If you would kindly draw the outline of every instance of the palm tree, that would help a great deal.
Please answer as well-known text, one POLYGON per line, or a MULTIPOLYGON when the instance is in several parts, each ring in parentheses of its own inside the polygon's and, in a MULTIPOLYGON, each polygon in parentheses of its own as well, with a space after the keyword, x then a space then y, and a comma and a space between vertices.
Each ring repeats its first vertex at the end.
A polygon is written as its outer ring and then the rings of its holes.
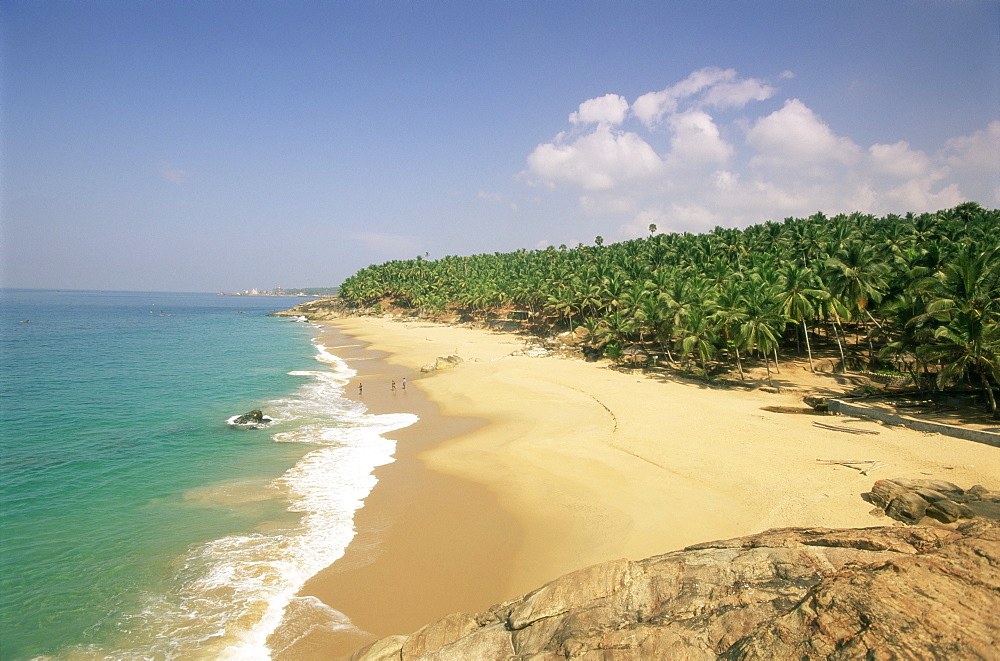
POLYGON ((926 307, 926 316, 937 320, 941 325, 934 331, 932 343, 917 348, 920 355, 941 362, 938 378, 939 387, 950 381, 970 373, 976 373, 982 384, 994 416, 999 416, 990 378, 1000 382, 1000 247, 981 250, 969 243, 936 277, 926 279, 921 288, 932 296, 926 307))
POLYGON ((715 306, 711 316, 717 330, 727 345, 733 348, 741 380, 745 380, 745 374, 743 369, 739 343, 735 341, 740 326, 746 319, 745 303, 742 282, 737 278, 722 284, 715 301, 715 306))
POLYGON ((780 283, 775 298, 778 308, 778 312, 794 322, 801 324, 805 339, 808 357, 811 371, 815 371, 812 355, 807 322, 815 317, 816 313, 815 303, 823 299, 828 295, 816 286, 816 278, 810 269, 801 267, 792 262, 779 269, 780 283))
POLYGON ((679 352, 683 355, 694 353, 701 364, 707 378, 708 372, 707 361, 713 359, 717 353, 717 334, 709 316, 702 307, 696 307, 691 310, 680 330, 680 338, 678 344, 679 352))
POLYGON ((579 300, 567 285, 556 290, 549 295, 547 301, 547 306, 565 319, 570 331, 574 328, 573 323, 573 319, 580 310, 579 305, 579 300))
MULTIPOLYGON (((869 304, 881 302, 886 285, 885 275, 887 271, 885 264, 876 260, 873 246, 857 240, 851 240, 834 256, 827 260, 827 281, 844 302, 848 303, 849 309, 859 317, 863 314, 877 326, 881 326, 869 311, 869 304)), ((870 336, 868 340, 870 361, 875 355, 870 336)), ((856 336, 859 343, 861 337, 856 336)))
POLYGON ((758 349, 763 355, 767 372, 768 383, 773 387, 768 355, 772 351, 776 351, 780 341, 781 331, 787 320, 778 313, 772 299, 766 290, 760 287, 750 286, 744 296, 745 317, 740 324, 737 336, 737 345, 748 350, 758 349))
POLYGON ((875 259, 873 246, 854 239, 835 255, 827 260, 829 282, 836 292, 852 304, 855 310, 868 313, 869 302, 880 302, 885 286, 885 265, 875 259))
POLYGON ((943 387, 971 372, 976 373, 980 380, 994 418, 1000 419, 1000 415, 990 379, 1000 382, 1000 323, 984 323, 979 315, 964 311, 955 315, 948 324, 940 327, 934 332, 934 343, 920 347, 917 352, 927 359, 939 361, 941 366, 937 379, 938 387, 943 387))
POLYGON ((849 369, 842 340, 843 330, 841 320, 851 321, 850 307, 838 296, 834 293, 832 288, 823 277, 819 277, 817 288, 825 294, 818 302, 818 310, 823 317, 829 320, 838 348, 841 359, 842 371, 847 372, 849 369))

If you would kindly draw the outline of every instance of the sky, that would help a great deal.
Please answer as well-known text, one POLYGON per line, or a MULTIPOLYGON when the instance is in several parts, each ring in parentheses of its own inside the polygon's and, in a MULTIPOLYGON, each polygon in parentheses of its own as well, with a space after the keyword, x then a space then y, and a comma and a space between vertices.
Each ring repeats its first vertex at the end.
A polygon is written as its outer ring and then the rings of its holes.
POLYGON ((158 291, 237 291, 251 288, 335 286, 362 267, 390 260, 500 252, 623 240, 658 232, 700 232, 822 213, 897 213, 935 211, 969 200, 1000 208, 1000 3, 995 0, 764 1, 492 0, 0 0, 0 284, 7 287, 158 291))

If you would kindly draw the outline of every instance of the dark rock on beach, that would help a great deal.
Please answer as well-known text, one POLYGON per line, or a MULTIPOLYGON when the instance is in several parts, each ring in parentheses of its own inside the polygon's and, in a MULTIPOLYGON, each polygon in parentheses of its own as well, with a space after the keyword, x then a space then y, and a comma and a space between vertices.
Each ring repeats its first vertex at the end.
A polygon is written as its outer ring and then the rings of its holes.
POLYGON ((810 394, 803 397, 803 402, 816 411, 821 412, 826 412, 828 409, 828 397, 814 394, 810 394))
POLYGON ((955 530, 927 527, 885 527, 858 529, 788 528, 727 540, 706 543, 639 561, 617 560, 586 568, 555 580, 537 590, 477 614, 454 613, 411 634, 386 637, 353 654, 356 661, 395 660, 576 659, 959 659, 1000 658, 1000 529, 994 521, 978 519, 955 530))
POLYGON ((892 518, 910 524, 917 524, 926 515, 929 503, 917 494, 912 492, 904 492, 893 498, 886 508, 885 513, 892 518))
POLYGON ((976 485, 967 490, 945 480, 896 478, 876 481, 868 495, 869 500, 885 511, 886 515, 908 524, 919 524, 927 517, 944 524, 950 524, 962 519, 970 519, 977 515, 996 519, 1000 502, 1000 493, 994 493, 980 485, 976 485))

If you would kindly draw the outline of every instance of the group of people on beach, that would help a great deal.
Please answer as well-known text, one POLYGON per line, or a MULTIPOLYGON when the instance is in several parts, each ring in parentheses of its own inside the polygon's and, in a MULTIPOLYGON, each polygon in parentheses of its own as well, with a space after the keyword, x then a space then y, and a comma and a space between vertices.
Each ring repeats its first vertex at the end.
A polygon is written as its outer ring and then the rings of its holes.
MULTIPOLYGON (((407 380, 404 376, 401 381, 401 386, 402 390, 406 390, 407 380)), ((358 389, 358 394, 360 397, 363 393, 363 384, 359 382, 358 389)), ((396 381, 391 379, 391 391, 394 392, 396 391, 396 381)))

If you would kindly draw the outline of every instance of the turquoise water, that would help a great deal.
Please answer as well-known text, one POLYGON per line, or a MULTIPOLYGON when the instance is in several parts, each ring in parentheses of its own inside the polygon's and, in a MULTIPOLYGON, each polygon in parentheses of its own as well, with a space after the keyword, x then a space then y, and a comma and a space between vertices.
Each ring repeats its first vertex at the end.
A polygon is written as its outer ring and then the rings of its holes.
POLYGON ((2 416, 0 538, 0 659, 63 658, 269 658, 263 641, 304 579, 338 558, 352 535, 352 515, 374 484, 373 467, 391 460, 394 445, 379 434, 413 421, 403 416, 372 416, 341 395, 353 371, 314 342, 314 326, 265 314, 292 306, 296 299, 198 294, 3 290, 0 308, 0 412, 2 416), (242 429, 226 423, 229 417, 258 407, 275 420, 263 429, 242 429))

